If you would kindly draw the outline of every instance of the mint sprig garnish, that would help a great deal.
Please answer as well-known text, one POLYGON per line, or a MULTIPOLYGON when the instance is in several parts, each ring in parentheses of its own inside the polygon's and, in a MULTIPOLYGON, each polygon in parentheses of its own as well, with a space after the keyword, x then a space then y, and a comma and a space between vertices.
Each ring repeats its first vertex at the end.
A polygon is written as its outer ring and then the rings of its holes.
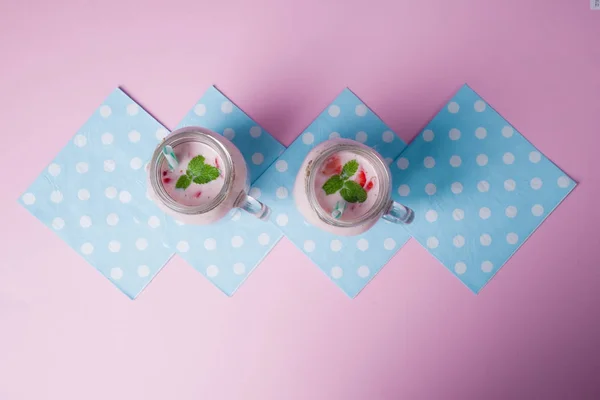
POLYGON ((186 174, 179 177, 176 183, 176 188, 187 189, 191 184, 193 182, 197 184, 206 184, 218 178, 220 174, 219 169, 214 166, 205 163, 205 157, 200 155, 193 158, 188 164, 186 174))
POLYGON ((363 203, 367 198, 367 193, 361 185, 354 181, 348 180, 358 171, 359 163, 355 160, 351 160, 344 165, 340 174, 333 175, 326 181, 322 187, 327 196, 333 194, 339 191, 342 198, 349 203, 363 203))
POLYGON ((367 193, 357 182, 353 181, 346 181, 343 187, 340 192, 341 197, 348 203, 363 203, 367 198, 367 193))
POLYGON ((200 175, 205 164, 205 157, 201 155, 199 155, 195 157, 188 163, 187 170, 188 174, 193 175, 195 176, 200 175))

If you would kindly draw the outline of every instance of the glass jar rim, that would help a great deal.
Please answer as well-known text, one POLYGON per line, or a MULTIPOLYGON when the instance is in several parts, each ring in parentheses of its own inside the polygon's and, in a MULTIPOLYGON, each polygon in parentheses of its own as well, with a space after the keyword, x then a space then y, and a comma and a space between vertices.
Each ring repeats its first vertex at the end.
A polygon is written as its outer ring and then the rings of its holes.
POLYGON ((231 190, 234 177, 233 161, 230 153, 224 145, 217 138, 217 134, 205 128, 199 127, 186 127, 174 131, 165 138, 156 148, 149 164, 149 172, 150 184, 152 189, 160 201, 168 208, 176 212, 189 215, 193 215, 202 214, 211 211, 224 201, 231 190), (209 203, 196 206, 186 206, 175 201, 166 191, 162 184, 161 169, 162 162, 166 162, 162 149, 167 145, 174 148, 182 144, 191 142, 196 142, 204 144, 208 146, 216 152, 223 162, 223 171, 224 183, 218 195, 209 203))
POLYGON ((391 186, 390 184, 391 174, 387 165, 384 160, 374 149, 349 139, 336 139, 342 142, 324 151, 315 158, 307 168, 309 170, 305 179, 305 189, 309 203, 312 209, 323 222, 336 227, 347 228, 359 226, 373 220, 374 218, 379 219, 389 206, 391 199, 391 186), (348 151, 356 154, 366 159, 373 167, 376 171, 376 175, 379 181, 378 197, 375 203, 371 209, 357 219, 349 220, 336 219, 328 212, 323 208, 317 198, 315 187, 315 181, 317 173, 325 161, 334 154, 342 151, 348 151))

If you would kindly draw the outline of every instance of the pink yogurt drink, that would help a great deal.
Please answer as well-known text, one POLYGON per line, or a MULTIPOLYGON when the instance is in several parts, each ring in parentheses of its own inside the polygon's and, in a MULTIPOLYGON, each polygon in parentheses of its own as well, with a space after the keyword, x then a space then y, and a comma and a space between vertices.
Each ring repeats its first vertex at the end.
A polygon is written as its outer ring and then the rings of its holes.
POLYGON ((345 139, 332 139, 319 144, 309 152, 298 173, 294 188, 294 196, 297 208, 309 223, 321 229, 337 235, 348 236, 358 235, 367 231, 381 218, 397 223, 411 223, 414 217, 413 211, 391 200, 391 175, 388 167, 383 159, 375 150, 356 141, 345 139))
POLYGON ((173 149, 176 157, 179 162, 178 167, 172 170, 165 159, 160 166, 161 180, 161 184, 169 196, 176 202, 182 205, 189 206, 198 206, 205 205, 212 202, 222 190, 224 183, 224 178, 221 168, 224 164, 222 159, 217 152, 207 145, 200 142, 188 142, 177 145, 173 149), (205 167, 195 168, 203 172, 204 180, 200 180, 186 179, 189 163, 195 158, 195 165, 204 165, 205 167), (188 186, 185 185, 190 181, 188 186))
POLYGON ((201 127, 187 127, 171 133, 155 150, 148 169, 148 195, 163 211, 183 223, 202 225, 211 224, 223 218, 235 208, 241 208, 262 220, 268 220, 270 211, 267 206, 248 195, 249 181, 247 166, 239 149, 223 136, 201 127), (169 146, 174 154, 174 167, 166 160, 169 146))
POLYGON ((316 171, 316 175, 313 183, 317 201, 322 209, 329 214, 333 212, 336 206, 343 207, 341 203, 346 202, 344 211, 341 216, 336 219, 343 221, 354 221, 359 219, 372 209, 377 201, 379 183, 376 175, 376 171, 372 164, 363 156, 350 151, 344 150, 333 154, 326 159, 320 168, 316 171), (356 202, 347 202, 341 195, 344 188, 333 193, 329 194, 323 189, 326 183, 335 176, 343 176, 348 179, 348 182, 354 182, 361 187, 366 195, 366 200, 360 202, 358 198, 356 202), (349 169, 353 165, 357 165, 356 171, 353 175, 347 176, 343 175, 343 167, 347 166, 346 170, 354 171, 354 169, 349 169))

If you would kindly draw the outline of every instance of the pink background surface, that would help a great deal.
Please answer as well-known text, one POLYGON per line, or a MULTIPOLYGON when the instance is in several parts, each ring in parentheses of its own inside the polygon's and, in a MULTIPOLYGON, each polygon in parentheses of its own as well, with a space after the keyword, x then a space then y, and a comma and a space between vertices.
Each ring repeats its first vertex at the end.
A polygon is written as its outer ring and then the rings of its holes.
POLYGON ((5 186, 0 197, 2 229, 0 272, 0 399, 279 399, 588 399, 600 397, 600 248, 598 236, 600 184, 598 161, 600 137, 600 12, 590 11, 589 0, 532 0, 246 1, 0 1, 0 112, 6 149, 0 161, 5 186), (465 81, 473 87, 530 140, 581 184, 477 297, 412 240, 354 301, 349 299, 284 238, 233 298, 228 298, 180 259, 175 258, 136 301, 130 301, 15 201, 112 89, 120 85, 166 125, 172 128, 213 82, 286 146, 347 85, 406 140, 410 140, 465 81))

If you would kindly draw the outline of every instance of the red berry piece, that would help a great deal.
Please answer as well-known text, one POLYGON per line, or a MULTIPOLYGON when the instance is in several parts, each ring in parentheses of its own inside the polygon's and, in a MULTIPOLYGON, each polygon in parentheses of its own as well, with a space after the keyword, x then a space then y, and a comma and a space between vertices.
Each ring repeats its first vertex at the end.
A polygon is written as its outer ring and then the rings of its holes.
POLYGON ((200 191, 198 192, 194 195, 196 198, 200 198, 200 197, 202 194, 202 192, 200 191))
POLYGON ((329 175, 340 174, 342 170, 342 164, 340 159, 336 154, 325 161, 323 168, 321 172, 325 175, 329 175))
POLYGON ((167 178, 169 177, 163 179, 163 183, 167 184, 171 182, 171 178, 167 178))
POLYGON ((215 158, 215 166, 219 171, 219 176, 222 176, 222 173, 218 159, 219 158, 215 158))
POLYGON ((357 174, 357 178, 356 181, 360 186, 364 188, 367 181, 366 173, 365 172, 363 168, 361 167, 357 174))

